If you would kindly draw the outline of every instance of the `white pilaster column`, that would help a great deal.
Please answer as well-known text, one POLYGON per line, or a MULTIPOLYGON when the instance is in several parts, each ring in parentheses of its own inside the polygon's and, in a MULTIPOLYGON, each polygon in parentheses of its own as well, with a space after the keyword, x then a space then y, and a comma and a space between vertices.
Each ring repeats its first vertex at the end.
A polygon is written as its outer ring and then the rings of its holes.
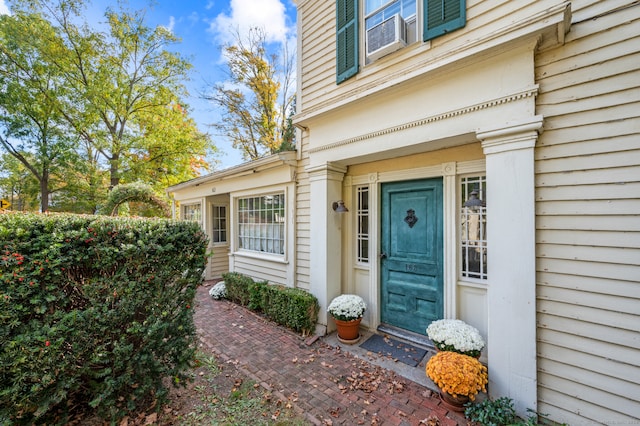
POLYGON ((488 296, 488 343, 489 393, 492 398, 506 396, 514 399, 517 414, 527 416, 527 408, 537 410, 536 305, 534 149, 542 122, 542 116, 535 116, 528 120, 496 129, 482 130, 477 133, 486 156, 487 192, 488 296))
POLYGON ((342 231, 342 221, 345 215, 333 211, 332 203, 342 199, 342 181, 347 168, 329 163, 308 168, 310 187, 310 290, 318 299, 320 306, 318 321, 317 333, 322 335, 334 328, 334 324, 328 320, 327 307, 333 298, 341 293, 342 231))

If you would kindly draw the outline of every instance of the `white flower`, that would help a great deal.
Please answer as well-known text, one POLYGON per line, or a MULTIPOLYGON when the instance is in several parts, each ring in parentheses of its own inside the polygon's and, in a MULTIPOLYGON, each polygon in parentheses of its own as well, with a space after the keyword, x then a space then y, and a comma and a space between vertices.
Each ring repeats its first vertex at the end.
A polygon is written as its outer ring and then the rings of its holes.
POLYGON ((485 343, 478 330, 470 325, 461 320, 447 319, 443 319, 432 322, 428 327, 426 331, 428 336, 440 350, 448 350, 463 353, 467 353, 471 352, 478 353, 484 348, 485 343))
POLYGON ((363 299, 359 296, 352 294, 345 294, 336 297, 332 300, 327 309, 328 312, 336 319, 344 321, 350 321, 362 317, 366 309, 366 305, 363 299))
POLYGON ((214 299, 218 300, 226 297, 226 286, 224 281, 220 281, 212 287, 209 291, 210 296, 214 299))

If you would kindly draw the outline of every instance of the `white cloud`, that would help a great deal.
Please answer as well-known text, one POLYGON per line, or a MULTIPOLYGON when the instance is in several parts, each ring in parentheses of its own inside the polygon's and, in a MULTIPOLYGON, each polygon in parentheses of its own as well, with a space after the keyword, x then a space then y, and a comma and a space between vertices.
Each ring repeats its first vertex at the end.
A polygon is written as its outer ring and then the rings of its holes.
MULTIPOLYGON (((170 16, 169 19, 169 23, 165 28, 172 33, 174 32, 175 24, 175 18, 174 16, 170 16)), ((0 0, 1 1, 3 0, 0 0)))
POLYGON ((267 42, 285 42, 290 32, 286 25, 285 7, 281 0, 230 0, 230 12, 228 15, 224 13, 219 14, 210 25, 210 30, 215 36, 218 42, 224 44, 234 40, 233 34, 237 29, 242 34, 246 34, 251 27, 258 27, 264 29, 267 35, 267 42))
POLYGON ((0 14, 10 14, 10 12, 7 6, 6 5, 4 0, 0 0, 0 14))

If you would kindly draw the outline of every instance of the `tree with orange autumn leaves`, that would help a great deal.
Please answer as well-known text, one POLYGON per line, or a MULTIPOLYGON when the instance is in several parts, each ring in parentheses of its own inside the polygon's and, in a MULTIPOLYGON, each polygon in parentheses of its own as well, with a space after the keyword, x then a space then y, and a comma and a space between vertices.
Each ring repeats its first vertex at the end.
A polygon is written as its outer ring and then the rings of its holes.
POLYGON ((246 36, 242 36, 237 30, 235 34, 235 41, 222 48, 227 62, 228 81, 215 84, 204 97, 222 109, 221 118, 213 125, 219 135, 230 140, 235 148, 241 150, 244 160, 252 160, 281 151, 293 149, 295 144, 291 117, 295 108, 295 97, 292 92, 294 85, 293 73, 294 69, 294 57, 289 55, 285 43, 279 52, 270 53, 266 32, 259 28, 252 28, 246 36))

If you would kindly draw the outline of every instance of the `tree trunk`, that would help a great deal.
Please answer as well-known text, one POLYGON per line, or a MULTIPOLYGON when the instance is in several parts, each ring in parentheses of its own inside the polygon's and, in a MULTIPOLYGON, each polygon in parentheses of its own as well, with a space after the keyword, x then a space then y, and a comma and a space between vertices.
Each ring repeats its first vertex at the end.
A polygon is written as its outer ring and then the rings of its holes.
POLYGON ((40 180, 41 206, 41 212, 43 213, 48 211, 49 203, 49 191, 48 187, 49 179, 49 172, 47 168, 43 168, 42 172, 42 176, 40 180))
POLYGON ((110 184, 109 191, 119 184, 119 154, 114 153, 111 158, 110 163, 110 184))

